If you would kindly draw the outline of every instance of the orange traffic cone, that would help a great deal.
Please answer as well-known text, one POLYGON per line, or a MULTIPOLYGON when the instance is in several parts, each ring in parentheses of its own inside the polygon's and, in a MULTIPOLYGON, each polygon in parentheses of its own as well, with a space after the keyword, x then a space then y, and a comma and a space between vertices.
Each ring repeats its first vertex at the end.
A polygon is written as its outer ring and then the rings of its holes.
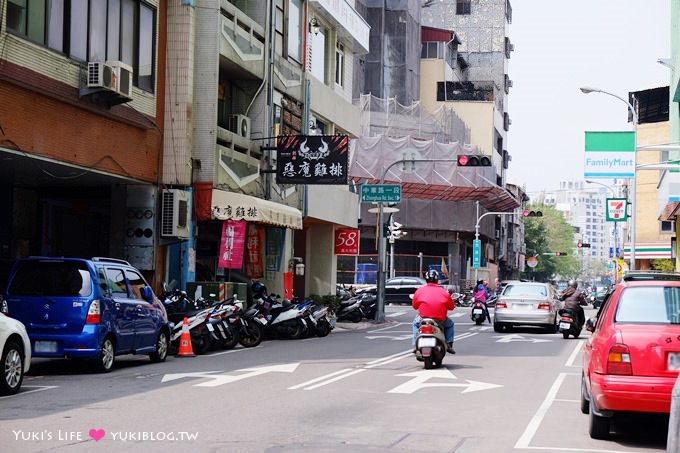
POLYGON ((184 317, 182 330, 180 338, 180 344, 179 349, 176 355, 179 357, 195 357, 192 346, 191 342, 191 338, 189 328, 189 322, 187 317, 184 317))

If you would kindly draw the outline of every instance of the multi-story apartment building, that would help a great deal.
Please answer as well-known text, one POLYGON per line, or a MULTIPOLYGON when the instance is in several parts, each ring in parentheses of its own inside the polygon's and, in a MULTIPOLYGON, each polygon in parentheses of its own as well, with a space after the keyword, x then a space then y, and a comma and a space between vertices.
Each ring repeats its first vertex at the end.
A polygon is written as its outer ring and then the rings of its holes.
MULTIPOLYGON (((365 2, 366 17, 371 27, 371 48, 368 54, 357 59, 356 69, 378 64, 383 71, 367 74, 362 84, 355 84, 355 91, 359 92, 364 113, 362 136, 358 141, 356 154, 361 162, 353 176, 358 182, 374 182, 380 178, 377 160, 381 159, 381 169, 408 155, 415 155, 422 161, 408 171, 390 170, 388 181, 402 183, 402 200, 394 217, 408 232, 408 236, 395 244, 395 250, 405 258, 426 255, 448 257, 448 268, 458 280, 468 280, 477 276, 486 278, 498 276, 500 259, 505 256, 508 235, 505 217, 489 218, 477 226, 476 219, 488 211, 510 211, 518 206, 517 199, 505 189, 502 176, 509 160, 507 151, 494 152, 497 148, 505 150, 496 128, 504 129, 502 86, 488 80, 478 86, 468 80, 468 65, 458 49, 461 42, 449 23, 439 27, 421 26, 426 15, 442 2, 388 2, 365 2), (479 167, 467 174, 455 165, 455 156, 466 152, 487 154, 493 161, 493 167, 479 167), (476 232, 482 242, 482 268, 473 272, 471 259, 476 232), (433 157, 453 159, 446 170, 436 169, 421 160, 433 157), (415 49, 412 42, 420 42, 421 46, 415 49)), ((365 239, 362 249, 367 252, 374 246, 371 233, 375 224, 371 216, 361 215, 367 220, 361 224, 365 239)), ((419 271, 415 260, 396 264, 404 274, 419 271)))
POLYGON ((0 115, 0 198, 3 215, 0 221, 0 287, 4 286, 4 277, 11 260, 28 255, 51 255, 110 256, 130 259, 156 284, 162 279, 163 253, 155 247, 158 186, 161 179, 159 166, 162 141, 165 82, 165 2, 161 0, 141 1, 134 0, 101 2, 84 0, 67 9, 64 2, 53 2, 48 9, 42 0, 10 0, 0 4, 0 115))
MULTIPOLYGON (((342 185, 279 184, 274 176, 277 171, 277 145, 281 136, 344 135, 355 137, 359 131, 359 111, 352 103, 352 55, 365 53, 368 49, 368 25, 349 2, 285 0, 232 1, 215 0, 195 9, 174 3, 168 8, 168 77, 163 184, 181 189, 194 189, 198 229, 195 245, 196 262, 208 271, 208 277, 228 280, 261 279, 270 290, 281 294, 290 289, 291 279, 296 294, 327 294, 335 292, 334 234, 336 229, 357 226, 357 196, 342 185), (246 219, 248 243, 247 260, 227 267, 221 258, 220 242, 227 222, 246 219)), ((193 245, 191 236, 184 246, 191 250, 193 245)))

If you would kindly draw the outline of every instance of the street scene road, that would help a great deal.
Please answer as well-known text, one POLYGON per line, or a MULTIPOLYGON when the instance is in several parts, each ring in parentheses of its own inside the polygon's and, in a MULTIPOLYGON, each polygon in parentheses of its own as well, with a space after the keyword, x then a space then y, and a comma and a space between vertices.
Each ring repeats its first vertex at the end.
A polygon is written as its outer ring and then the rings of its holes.
POLYGON ((578 339, 564 340, 560 335, 529 328, 496 334, 488 323, 476 327, 469 319, 469 309, 459 308, 450 313, 456 323, 456 355, 447 355, 441 368, 426 371, 411 352, 411 322, 413 313, 409 306, 387 306, 385 323, 342 323, 326 338, 266 341, 256 348, 216 352, 191 358, 170 357, 166 363, 152 364, 145 357, 122 356, 111 373, 98 374, 82 363, 59 360, 35 359, 20 394, 0 399, 0 444, 3 452, 57 452, 216 451, 243 452, 351 451, 366 452, 512 452, 516 451, 629 452, 665 451, 668 417, 644 417, 616 420, 609 440, 592 440, 587 434, 587 416, 579 412, 581 352, 586 332, 578 339))

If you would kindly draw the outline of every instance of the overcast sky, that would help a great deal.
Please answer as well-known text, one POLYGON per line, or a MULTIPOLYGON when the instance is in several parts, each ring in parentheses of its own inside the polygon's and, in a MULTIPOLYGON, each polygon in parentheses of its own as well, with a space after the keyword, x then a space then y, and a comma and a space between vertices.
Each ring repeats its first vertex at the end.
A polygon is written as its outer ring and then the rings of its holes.
POLYGON ((512 123, 509 130, 507 148, 512 158, 508 172, 508 182, 525 187, 532 199, 539 191, 557 189, 561 180, 583 180, 584 142, 585 131, 608 131, 633 130, 627 121, 628 108, 622 101, 602 93, 582 94, 579 88, 583 86, 595 87, 627 99, 627 92, 669 85, 671 73, 668 68, 658 63, 657 58, 670 58, 670 0, 575 0, 559 2, 548 0, 511 0, 513 18, 509 35, 515 49, 510 58, 508 70, 513 86, 510 90, 508 109, 512 123))

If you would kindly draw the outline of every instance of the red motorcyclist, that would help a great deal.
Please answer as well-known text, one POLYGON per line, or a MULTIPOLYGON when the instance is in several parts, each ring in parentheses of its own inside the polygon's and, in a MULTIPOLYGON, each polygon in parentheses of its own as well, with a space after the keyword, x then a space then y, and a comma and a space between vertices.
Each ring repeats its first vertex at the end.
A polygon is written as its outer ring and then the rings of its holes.
POLYGON ((413 322, 413 338, 412 342, 414 347, 420 324, 421 318, 432 318, 442 323, 444 327, 448 353, 455 354, 453 347, 454 337, 454 324, 451 318, 448 317, 448 310, 454 310, 454 302, 449 293, 442 287, 438 283, 438 273, 434 270, 430 270, 426 275, 426 280, 427 284, 419 288, 413 296, 412 307, 419 311, 413 322))

